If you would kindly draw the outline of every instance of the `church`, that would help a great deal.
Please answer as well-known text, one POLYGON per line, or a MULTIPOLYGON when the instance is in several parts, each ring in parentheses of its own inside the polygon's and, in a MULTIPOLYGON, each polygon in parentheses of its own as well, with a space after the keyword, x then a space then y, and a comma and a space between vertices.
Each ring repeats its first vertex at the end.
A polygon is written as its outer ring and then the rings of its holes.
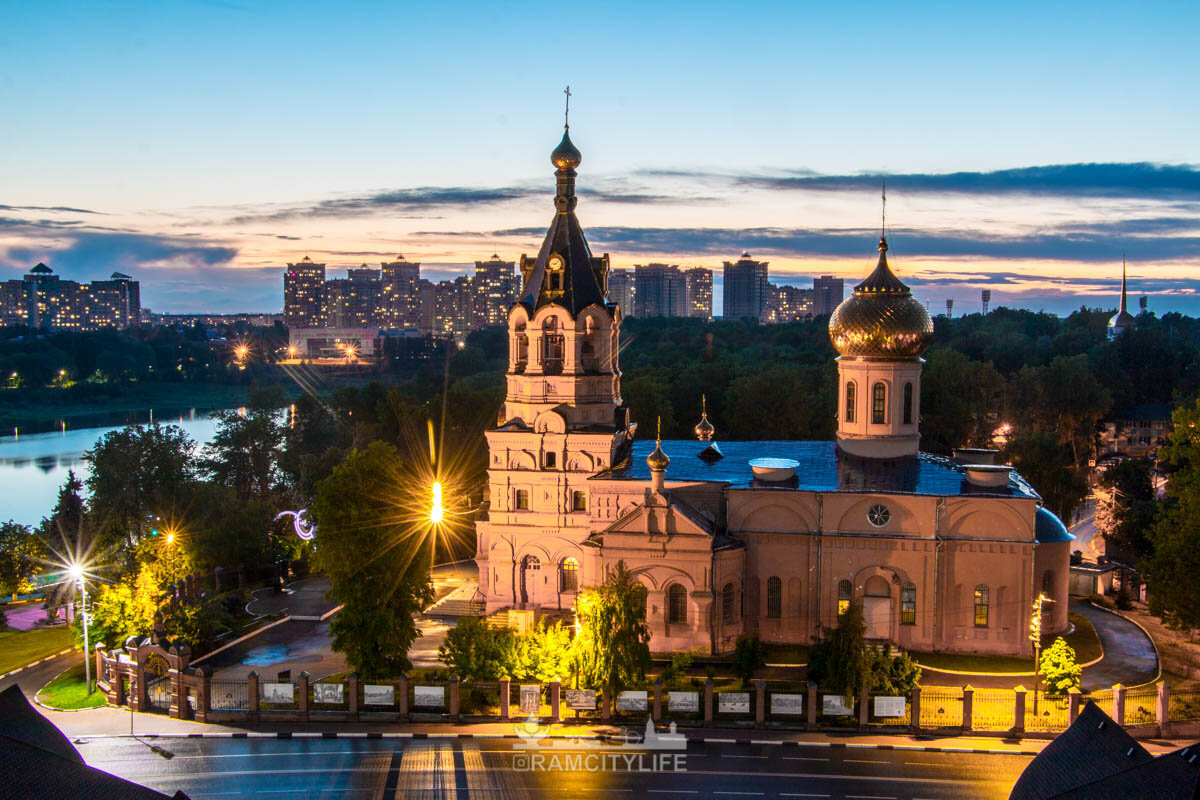
POLYGON ((696 440, 640 439, 621 396, 620 347, 621 308, 608 299, 609 256, 594 256, 576 214, 575 182, 582 158, 566 130, 550 158, 556 170, 555 214, 536 258, 521 257, 522 293, 509 313, 506 394, 496 427, 487 431, 489 504, 476 524, 478 577, 488 613, 507 608, 570 612, 581 589, 599 584, 622 561, 644 588, 645 613, 653 652, 729 653, 740 635, 755 632, 767 642, 809 644, 853 603, 862 605, 869 639, 913 650, 1026 656, 1032 653, 1029 635, 1035 599, 1044 594, 1042 632, 1066 631, 1070 533, 1022 477, 988 450, 958 450, 952 458, 922 453, 919 448, 921 357, 934 331, 929 314, 888 266, 886 238, 880 237, 878 266, 835 311, 828 325, 839 363, 837 441, 718 441, 706 414, 695 427, 696 440))

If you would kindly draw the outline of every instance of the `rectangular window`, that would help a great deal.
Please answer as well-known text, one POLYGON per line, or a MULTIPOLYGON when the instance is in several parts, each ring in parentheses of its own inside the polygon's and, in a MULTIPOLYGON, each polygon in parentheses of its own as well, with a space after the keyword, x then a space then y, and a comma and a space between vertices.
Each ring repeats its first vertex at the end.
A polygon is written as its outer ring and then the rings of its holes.
POLYGON ((916 586, 910 583, 902 587, 901 598, 901 625, 916 625, 916 586))
POLYGON ((587 511, 587 497, 585 492, 581 491, 573 491, 572 496, 572 511, 587 511))
POLYGON ((515 498, 514 505, 517 510, 529 510, 529 491, 524 489, 517 489, 515 492, 515 498))
POLYGON ((556 453, 552 452, 547 452, 544 457, 544 461, 546 469, 552 469, 556 467, 556 453))

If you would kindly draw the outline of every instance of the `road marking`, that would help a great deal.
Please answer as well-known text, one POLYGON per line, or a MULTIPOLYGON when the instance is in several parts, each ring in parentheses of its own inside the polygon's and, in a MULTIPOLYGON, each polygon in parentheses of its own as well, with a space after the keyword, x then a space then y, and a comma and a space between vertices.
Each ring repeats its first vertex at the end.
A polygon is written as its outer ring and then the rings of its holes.
POLYGON ((785 760, 806 761, 825 762, 829 762, 830 758, 806 757, 783 756, 782 759, 785 760))
POLYGON ((715 744, 735 744, 738 742, 734 739, 722 738, 705 738, 702 740, 704 743, 715 744))
POLYGON ((897 798, 890 796, 881 796, 859 795, 847 795, 847 800, 897 800, 897 798))
POLYGON ((750 745, 782 745, 784 742, 781 740, 755 740, 754 739, 750 740, 750 745))
POLYGON ((719 756, 725 758, 748 759, 766 759, 769 757, 765 755, 749 755, 731 754, 723 753, 719 756))
POLYGON ((764 792, 753 792, 731 791, 713 791, 714 795, 744 796, 762 796, 764 792))
POLYGON ((878 760, 856 759, 844 759, 844 763, 866 763, 883 764, 887 764, 891 762, 884 760, 878 760))
POLYGON ((804 793, 780 793, 779 797, 808 798, 827 798, 831 796, 828 794, 804 793))
POLYGON ((933 767, 952 768, 959 766, 960 765, 955 764, 931 762, 919 762, 905 761, 904 764, 909 765, 933 767))
POLYGON ((646 792, 657 794, 670 794, 674 795, 679 794, 699 794, 699 790, 682 790, 678 789, 674 790, 660 790, 650 789, 646 792))

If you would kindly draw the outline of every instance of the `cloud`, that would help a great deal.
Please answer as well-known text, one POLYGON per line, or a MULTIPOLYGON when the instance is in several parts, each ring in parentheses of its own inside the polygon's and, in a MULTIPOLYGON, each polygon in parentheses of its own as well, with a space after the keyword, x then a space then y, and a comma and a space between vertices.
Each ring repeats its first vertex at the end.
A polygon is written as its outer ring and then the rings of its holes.
POLYGON ((9 211, 43 211, 88 214, 101 214, 102 212, 63 206, 17 206, 0 204, 0 210, 9 211))
POLYGON ((306 218, 359 216, 384 211, 407 210, 447 206, 470 207, 499 203, 522 199, 538 193, 531 189, 514 187, 488 188, 456 187, 419 187, 407 189, 396 189, 365 195, 325 200, 309 204, 283 208, 268 213, 244 214, 229 219, 227 224, 270 223, 306 218))

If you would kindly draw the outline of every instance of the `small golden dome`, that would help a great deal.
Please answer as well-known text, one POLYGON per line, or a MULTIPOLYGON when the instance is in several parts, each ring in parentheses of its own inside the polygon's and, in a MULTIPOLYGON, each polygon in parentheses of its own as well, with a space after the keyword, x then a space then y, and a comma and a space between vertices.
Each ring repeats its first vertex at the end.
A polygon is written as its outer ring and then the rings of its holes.
POLYGON ((920 356, 929 345, 933 334, 933 323, 925 307, 912 296, 910 289, 891 272, 886 260, 887 242, 882 237, 879 246, 880 256, 877 266, 870 276, 856 287, 851 297, 840 304, 831 317, 829 327, 832 343, 840 355, 849 357, 912 358, 920 356))
POLYGON ((551 162, 559 170, 575 169, 580 165, 582 158, 580 151, 574 146, 569 137, 569 129, 565 129, 563 137, 561 141, 551 154, 551 162))
POLYGON ((647 464, 652 472, 665 472, 670 463, 670 458, 661 450, 661 417, 658 420, 658 434, 656 438, 656 447, 646 459, 647 464))
POLYGON ((715 426, 708 420, 706 412, 706 399, 702 394, 702 416, 700 421, 694 428, 694 433, 699 441, 712 441, 715 434, 715 426))

